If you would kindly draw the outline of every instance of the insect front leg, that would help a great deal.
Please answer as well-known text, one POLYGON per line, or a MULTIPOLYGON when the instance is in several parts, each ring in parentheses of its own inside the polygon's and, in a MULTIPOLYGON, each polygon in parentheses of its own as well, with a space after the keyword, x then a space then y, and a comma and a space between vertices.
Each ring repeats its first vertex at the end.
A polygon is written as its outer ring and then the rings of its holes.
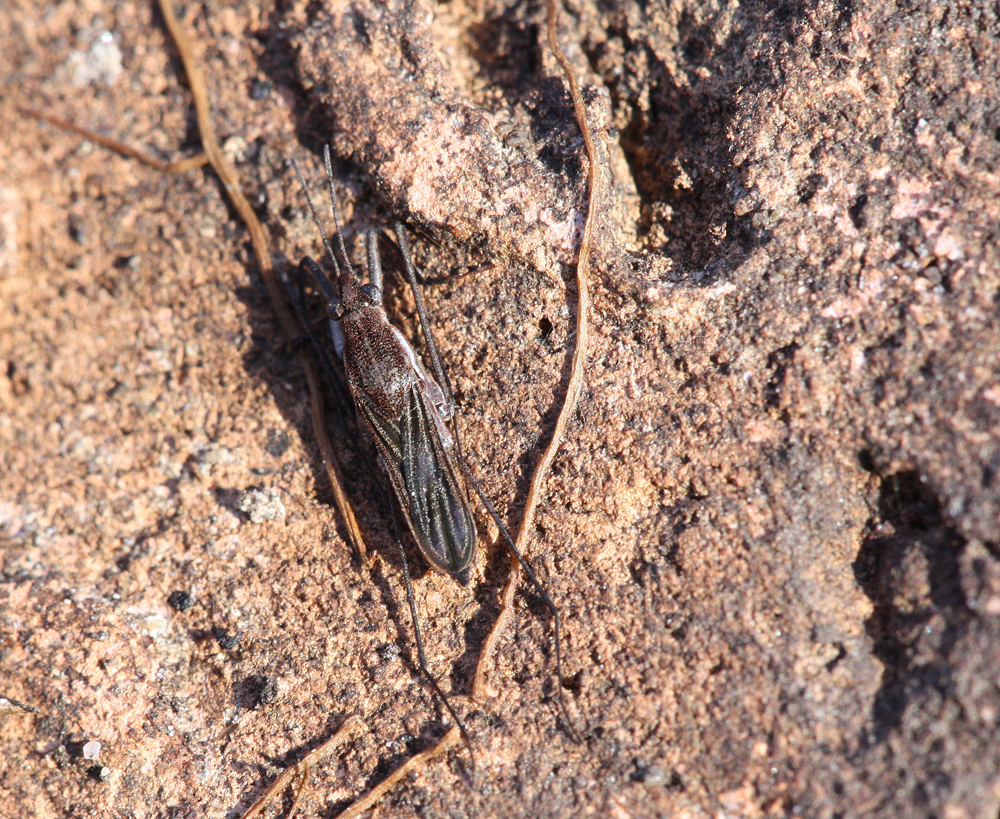
MULTIPOLYGON (((335 394, 342 420, 351 414, 350 407, 352 403, 323 344, 319 342, 305 308, 305 288, 306 274, 310 274, 323 291, 337 298, 332 285, 321 268, 310 257, 304 257, 300 262, 297 273, 297 288, 290 281, 286 283, 287 291, 312 348, 335 394)), ((343 344, 337 351, 338 356, 342 355, 343 344)))
POLYGON ((419 286, 408 238, 403 224, 397 220, 392 226, 404 264, 406 275, 411 287, 430 356, 433 370, 439 389, 441 404, 441 416, 448 420, 454 415, 453 391, 432 333, 419 286))
MULTIPOLYGON (((425 394, 436 410, 435 417, 439 432, 447 448, 452 447, 452 437, 450 432, 442 422, 450 421, 454 414, 454 406, 450 392, 450 384, 442 380, 446 377, 427 323, 421 295, 414 283, 416 279, 408 274, 414 270, 408 244, 403 244, 399 249, 408 270, 407 278, 414 293, 420 319, 432 358, 432 363, 437 380, 427 373, 421 361, 409 343, 397 328, 392 328, 400 344, 406 351, 412 367, 421 381, 425 394)), ((381 294, 383 275, 378 244, 380 232, 370 231, 367 237, 369 275, 372 286, 378 287, 381 294)), ((396 222, 397 230, 402 231, 402 225, 396 222)))
POLYGON ((378 288, 380 292, 383 284, 383 276, 380 256, 378 248, 378 231, 369 231, 366 238, 367 247, 369 280, 371 285, 378 288))

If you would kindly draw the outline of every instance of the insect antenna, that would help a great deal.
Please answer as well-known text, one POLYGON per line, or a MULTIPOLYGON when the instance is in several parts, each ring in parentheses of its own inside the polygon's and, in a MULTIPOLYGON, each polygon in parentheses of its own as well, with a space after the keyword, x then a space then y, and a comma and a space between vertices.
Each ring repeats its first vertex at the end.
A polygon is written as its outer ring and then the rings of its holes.
MULTIPOLYGON (((333 264, 334 268, 339 277, 339 266, 334 252, 310 196, 307 185, 299 167, 292 157, 289 161, 296 173, 315 224, 320 234, 325 248, 333 264)), ((310 270, 319 285, 323 290, 328 301, 338 300, 338 295, 325 275, 317 266, 318 276, 315 270, 310 270)), ((339 222, 336 222, 336 204, 334 203, 335 222, 342 249, 344 245, 342 235, 339 228, 339 222)), ((348 271, 354 274, 344 250, 348 271)))
POLYGON ((336 230, 336 234, 338 239, 340 248, 345 260, 346 267, 349 273, 354 277, 354 271, 347 253, 342 232, 340 226, 339 212, 337 202, 333 178, 331 157, 329 144, 324 145, 324 161, 331 200, 332 208, 336 230))

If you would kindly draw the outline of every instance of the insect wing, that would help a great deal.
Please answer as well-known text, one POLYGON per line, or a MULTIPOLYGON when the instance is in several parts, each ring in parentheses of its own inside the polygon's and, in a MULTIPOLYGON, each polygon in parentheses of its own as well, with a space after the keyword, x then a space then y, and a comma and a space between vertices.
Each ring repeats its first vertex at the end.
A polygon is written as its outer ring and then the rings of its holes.
POLYGON ((466 571, 474 556, 476 537, 474 520, 451 458, 442 441, 435 409, 419 383, 413 383, 407 390, 401 414, 397 419, 387 419, 365 398, 357 403, 371 431, 397 497, 420 549, 431 563, 465 583, 466 571))

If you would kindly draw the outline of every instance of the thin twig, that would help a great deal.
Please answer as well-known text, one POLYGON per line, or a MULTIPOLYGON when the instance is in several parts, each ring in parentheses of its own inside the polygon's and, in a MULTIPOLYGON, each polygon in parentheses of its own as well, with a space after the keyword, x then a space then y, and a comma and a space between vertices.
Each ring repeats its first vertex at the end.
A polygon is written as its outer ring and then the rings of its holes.
POLYGON ((36 707, 13 699, 5 696, 0 695, 0 716, 13 715, 21 715, 30 714, 43 715, 42 711, 36 707))
POLYGON ((311 751, 299 762, 285 769, 267 788, 244 815, 241 819, 255 819, 274 797, 286 788, 298 777, 300 781, 296 787, 293 806, 285 819, 291 819, 306 789, 311 768, 319 763, 337 749, 351 736, 365 726, 357 715, 351 715, 333 736, 311 751))
POLYGON ((338 815, 337 819, 354 819, 373 807, 381 798, 401 780, 409 774, 455 746, 461 739, 461 732, 457 726, 452 726, 444 736, 434 747, 413 756, 397 769, 385 780, 351 805, 338 815))
MULTIPOLYGON (((234 171, 227 165, 218 146, 209 114, 207 95, 189 43, 173 12, 170 0, 159 0, 166 23, 181 53, 195 102, 200 131, 205 151, 224 184, 238 212, 250 231, 259 266, 283 328, 287 336, 294 337, 297 325, 281 293, 269 257, 264 231, 241 191, 234 171)), ((343 515, 359 553, 365 558, 364 543, 349 503, 343 493, 339 470, 324 426, 318 372, 304 350, 302 354, 313 398, 313 417, 319 443, 331 475, 338 507, 343 515)), ((436 746, 411 758, 385 780, 346 809, 341 815, 345 819, 358 816, 372 807, 401 779, 455 745, 461 737, 459 729, 454 725, 436 746)), ((308 765, 303 772, 303 788, 308 774, 308 765)), ((293 805, 293 812, 301 796, 301 789, 293 805)))
MULTIPOLYGON (((268 250, 266 233, 241 189, 237 173, 226 161, 219 145, 212 121, 206 85, 195 56, 191 40, 177 18, 171 0, 158 0, 165 24, 179 52, 192 94, 204 153, 174 162, 159 160, 128 145, 47 113, 27 108, 21 109, 23 114, 46 121, 139 161, 162 172, 179 173, 210 163, 222 182, 233 206, 249 231, 257 262, 284 334, 291 341, 298 335, 298 324, 282 294, 268 250)), ((310 389, 314 432, 324 458, 338 508, 346 524, 352 541, 363 561, 367 561, 366 548, 352 508, 344 492, 341 474, 327 431, 319 375, 309 355, 303 351, 300 356, 310 389)), ((357 716, 351 716, 334 735, 276 778, 242 818, 255 819, 276 794, 298 778, 298 785, 288 819, 295 813, 306 790, 311 768, 329 755, 364 724, 357 716)), ((461 739, 462 732, 454 725, 434 747, 409 759, 385 780, 346 809, 341 815, 345 819, 356 817, 368 810, 404 777, 451 748, 461 739)))
MULTIPOLYGON (((526 544, 533 532, 534 518, 539 496, 549 469, 563 439, 568 421, 575 410, 583 383, 589 335, 588 315, 590 306, 588 283, 590 253, 598 200, 598 155, 586 116, 586 109, 577 80, 558 42, 556 28, 558 9, 555 0, 547 0, 547 29, 549 44, 568 81, 576 117, 584 138, 588 160, 587 182, 589 193, 587 214, 577 263, 576 278, 578 296, 576 341, 570 376, 565 398, 554 428, 551 440, 535 468, 516 542, 517 549, 524 553, 526 544)), ((473 686, 473 698, 480 702, 486 695, 486 667, 492 658, 501 633, 512 617, 514 593, 521 576, 521 566, 512 557, 512 569, 502 599, 503 607, 491 632, 485 642, 476 670, 473 686)))
POLYGON ((129 145, 51 114, 32 108, 23 107, 19 109, 22 114, 48 122, 58 127, 77 134, 90 141, 95 142, 116 152, 134 159, 161 172, 170 173, 180 173, 203 166, 210 161, 204 152, 192 157, 170 162, 156 158, 129 145))
MULTIPOLYGON (((225 159, 216 137, 205 83, 194 54, 190 39, 176 17, 171 0, 159 0, 159 5, 166 25, 176 45, 186 72, 194 103, 202 145, 210 163, 221 180, 234 207, 250 233, 256 260, 284 334, 291 342, 299 333, 298 322, 286 301, 272 264, 264 229, 242 191, 237 174, 225 159)), ((351 541, 364 562, 367 554, 361 531, 343 487, 344 482, 327 430, 321 383, 318 372, 308 353, 303 350, 299 356, 306 374, 311 397, 313 429, 320 448, 334 494, 335 502, 348 530, 351 541)))

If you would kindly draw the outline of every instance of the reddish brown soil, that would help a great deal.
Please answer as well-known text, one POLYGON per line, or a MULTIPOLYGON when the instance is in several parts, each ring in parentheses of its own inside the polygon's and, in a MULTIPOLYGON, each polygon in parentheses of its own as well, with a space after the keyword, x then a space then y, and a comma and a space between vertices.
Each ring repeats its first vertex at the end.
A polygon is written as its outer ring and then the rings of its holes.
MULTIPOLYGON (((498 696, 479 707, 460 700, 479 758, 478 782, 464 784, 455 755, 430 764, 380 805, 380 817, 996 817, 1000 808, 1000 228, 1000 20, 989 4, 636 2, 576 0, 560 35, 581 79, 612 183, 602 201, 587 386, 542 504, 531 552, 566 620, 565 692, 587 737, 577 746, 559 725, 549 622, 536 594, 527 588, 489 680, 498 696)), ((357 712, 371 729, 320 768, 306 814, 328 817, 444 731, 442 711, 419 678, 388 516, 354 433, 331 425, 362 525, 382 560, 368 572, 346 545, 312 435, 304 376, 281 336, 246 238, 212 172, 167 176, 19 113, 23 105, 43 109, 168 157, 194 152, 198 135, 176 52, 149 3, 13 1, 0 13, 0 694, 40 711, 0 715, 0 816, 237 817, 271 779, 357 712), (276 492, 285 516, 254 524, 240 499, 252 487, 276 492)), ((572 262, 584 193, 582 147, 563 80, 545 44, 539 4, 235 2, 186 8, 212 94, 215 120, 285 269, 319 247, 287 156, 320 179, 319 147, 331 141, 350 244, 397 213, 415 227, 417 259, 430 278, 472 272, 426 288, 434 323, 456 391, 465 446, 496 505, 516 525, 532 468, 561 402, 576 325, 572 262)), ((421 567, 416 587, 433 668, 446 689, 465 695, 507 571, 498 548, 482 549, 470 592, 421 567)), ((410 295, 390 279, 386 303, 401 328, 416 338, 410 295)))

